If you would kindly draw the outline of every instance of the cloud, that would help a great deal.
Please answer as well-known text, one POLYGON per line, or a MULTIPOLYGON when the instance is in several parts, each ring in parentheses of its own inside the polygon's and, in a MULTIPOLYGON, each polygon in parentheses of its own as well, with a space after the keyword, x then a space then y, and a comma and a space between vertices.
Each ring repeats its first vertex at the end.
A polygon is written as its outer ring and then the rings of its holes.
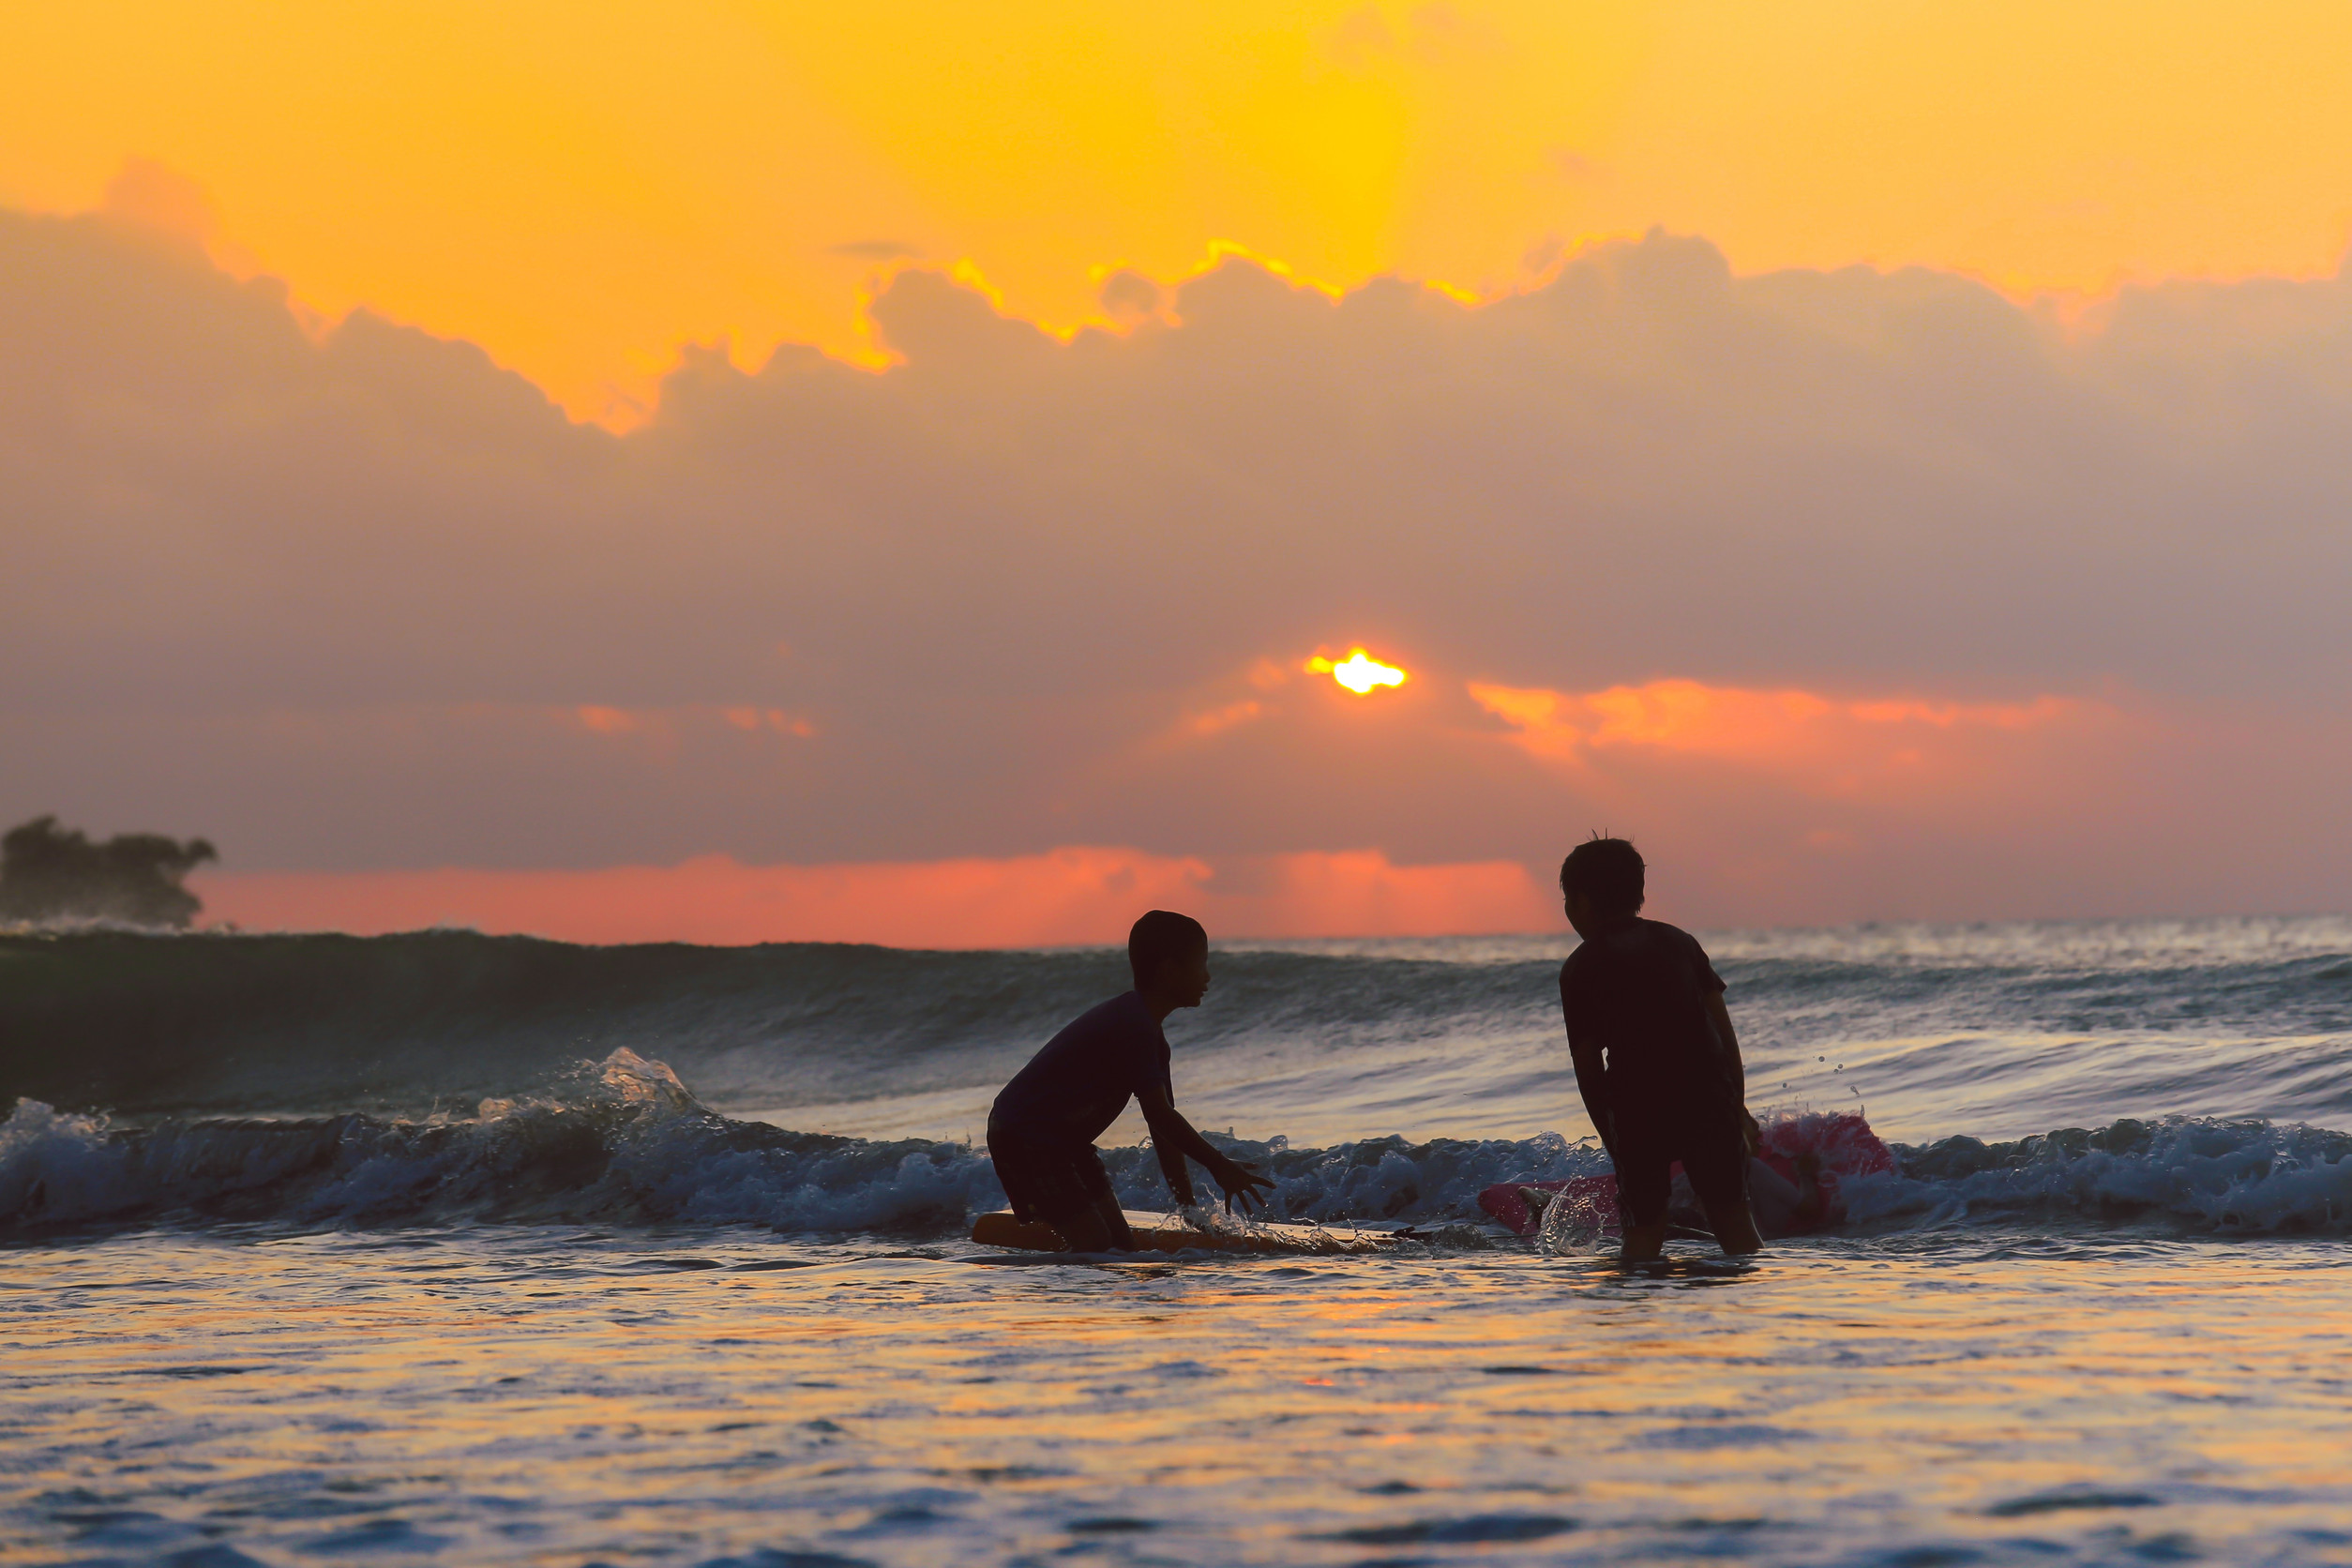
POLYGON ((1758 690, 1668 679, 1580 693, 1469 683, 1470 698, 1505 727, 1495 739, 1540 762, 1583 801, 1592 824, 1628 832, 1671 860, 1679 897, 1726 913, 1767 899, 1792 918, 1840 919, 1861 906, 1886 915, 1931 913, 1967 890, 1979 908, 1997 908, 2003 881, 2042 899, 2111 891, 2117 873, 2130 863, 2148 808, 2189 816, 2180 776, 2152 787, 2148 781, 2192 761, 2163 713, 2096 698, 2044 696, 2016 702, 1936 702, 1907 696, 1836 697, 1795 688, 1758 690))
POLYGON ((307 334, 274 282, 239 280, 107 220, 0 217, 0 816, 188 822, 241 869, 566 868, 729 858, 743 867, 1019 860, 1093 843, 1178 860, 1380 852, 1395 865, 1543 864, 1591 826, 1636 825, 1712 920, 2286 907, 2342 897, 2352 832, 2322 784, 2343 767, 2352 571, 2352 303, 2341 279, 2135 289, 2072 337, 1964 278, 1916 270, 1736 275, 1704 241, 1664 234, 1588 248, 1526 292, 1477 306, 1391 279, 1336 296, 1241 257, 1163 291, 1126 330, 1051 337, 949 274, 900 272, 871 306, 897 365, 877 372, 789 347, 749 374, 715 351, 686 351, 652 419, 626 436, 578 425, 480 352, 361 313, 307 334), (1363 647, 1414 678, 1363 698, 1294 673, 1312 652, 1363 647), (2239 824, 2232 853, 2197 847, 2212 821, 2239 824))
POLYGON ((1244 699, 1203 713, 1188 715, 1183 722, 1183 731, 1194 737, 1206 738, 1240 724, 1246 723, 1265 716, 1266 705, 1254 699, 1244 699))
POLYGON ((130 158, 104 189, 101 211, 107 216, 202 249, 213 240, 219 222, 210 197, 199 183, 151 159, 130 158))
POLYGON ((1131 269, 1119 269, 1104 279, 1097 294, 1099 303, 1116 319, 1130 321, 1157 312, 1163 304, 1163 291, 1155 281, 1131 269))
POLYGON ((1768 691, 1711 686, 1689 680, 1662 680, 1582 694, 1469 683, 1471 700, 1514 730, 1514 739, 1533 756, 1576 768, 1594 754, 1621 748, 1722 760, 1802 779, 1821 790, 1850 792, 1887 777, 1900 777, 1906 790, 1916 792, 1931 765, 2026 731, 2079 731, 2118 722, 2122 716, 2104 702, 2045 695, 2023 703, 1955 703, 1900 697, 1840 700, 1797 689, 1768 691))
POLYGON ((766 731, 806 740, 814 738, 819 731, 812 718, 777 708, 743 704, 716 707, 706 704, 692 704, 675 708, 624 708, 585 702, 570 709, 568 716, 588 733, 604 736, 648 736, 674 743, 682 731, 721 725, 751 735, 766 731))

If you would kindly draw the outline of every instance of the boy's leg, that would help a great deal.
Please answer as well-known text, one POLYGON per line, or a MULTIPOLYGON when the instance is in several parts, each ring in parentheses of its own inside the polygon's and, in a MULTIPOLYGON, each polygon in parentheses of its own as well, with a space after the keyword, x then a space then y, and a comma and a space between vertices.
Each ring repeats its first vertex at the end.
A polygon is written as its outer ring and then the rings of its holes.
POLYGON ((1612 1158, 1615 1165, 1621 1235, 1621 1257, 1627 1261, 1648 1261, 1662 1256, 1667 1222, 1671 1160, 1667 1150, 1644 1128, 1619 1122, 1612 1158))
POLYGON ((1761 1251, 1762 1244, 1752 1211, 1747 1184, 1749 1157, 1736 1122, 1726 1122, 1717 1125, 1711 1123, 1686 1142, 1682 1152, 1685 1169, 1720 1246, 1726 1255, 1743 1256, 1761 1251))
POLYGON ((1085 1252, 1133 1249, 1133 1240, 1098 1154, 1092 1147, 1041 1146, 1018 1134, 1008 1132, 990 1122, 988 1145, 1000 1180, 1018 1218, 1049 1225, 1071 1250, 1085 1252))
POLYGON ((1090 1199, 1089 1217, 1104 1235, 1108 1248, 1114 1250, 1135 1250, 1135 1241, 1098 1151, 1089 1146, 1080 1157, 1078 1174, 1086 1185, 1090 1199))
POLYGON ((1626 1262, 1653 1261, 1662 1256, 1667 1223, 1662 1219, 1651 1225, 1642 1226, 1623 1223, 1621 1257, 1626 1262))
POLYGON ((1762 1251, 1763 1242, 1744 1199, 1733 1203, 1705 1203, 1710 1228, 1714 1233, 1723 1251, 1729 1256, 1748 1256, 1762 1251))
POLYGON ((1119 1217, 1119 1232, 1114 1234, 1108 1218, 1097 1209, 1090 1208, 1080 1213, 1049 1221, 1070 1249, 1077 1252, 1102 1252, 1131 1249, 1131 1238, 1126 1233, 1123 1215, 1119 1217))
POLYGON ((1045 1216, 1074 1251, 1090 1252, 1135 1250, 1134 1240, 1098 1153, 1090 1146, 1073 1153, 1067 1161, 1065 1179, 1055 1184, 1060 1199, 1045 1216))
POLYGON ((1033 1150, 1029 1141, 1001 1128, 992 1116, 987 1129, 987 1145, 994 1170, 1015 1217, 1024 1222, 1043 1222, 1036 1199, 1039 1184, 1033 1177, 1033 1150))

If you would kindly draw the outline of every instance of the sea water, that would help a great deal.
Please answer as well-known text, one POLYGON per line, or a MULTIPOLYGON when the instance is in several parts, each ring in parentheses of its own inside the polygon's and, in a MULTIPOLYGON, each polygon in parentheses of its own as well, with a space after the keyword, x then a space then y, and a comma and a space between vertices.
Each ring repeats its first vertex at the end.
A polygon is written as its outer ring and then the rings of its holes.
MULTIPOLYGON (((1244 1563, 2352 1561, 2352 922, 2304 919, 1707 934, 1741 1031, 1758 1111, 1862 1110, 1896 1149, 1899 1168, 1843 1184, 1844 1223, 1737 1265, 1684 1242, 1659 1267, 1621 1268, 1591 1239, 1546 1249, 1483 1222, 1482 1185, 1602 1171, 1558 1033, 1555 938, 1220 948, 1207 1005, 1170 1020, 1179 1101, 1218 1140, 1271 1170, 1279 1216, 1414 1228, 1395 1256, 1058 1261, 973 1247, 970 1217, 1002 1201, 975 1134, 996 1084, 1062 1020, 1120 988, 1116 953, 914 954, 851 947, 586 949, 450 932, 378 939, 55 933, 0 939, 0 1089, 19 1098, 0 1135, 0 1561, 714 1564, 1244 1563)), ((1124 1200, 1167 1206, 1138 1124, 1106 1138, 1124 1200)))

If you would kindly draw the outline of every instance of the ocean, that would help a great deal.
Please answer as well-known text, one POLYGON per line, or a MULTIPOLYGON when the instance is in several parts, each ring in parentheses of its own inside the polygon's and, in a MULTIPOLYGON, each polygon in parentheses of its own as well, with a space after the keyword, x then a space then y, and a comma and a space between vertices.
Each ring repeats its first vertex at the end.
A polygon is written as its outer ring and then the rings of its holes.
MULTIPOLYGON (((1840 1183, 1841 1222, 1739 1263, 1681 1241, 1660 1266, 1622 1267, 1593 1235, 1516 1238, 1477 1208, 1484 1185, 1605 1172, 1576 1097, 1553 983, 1570 937, 1224 944, 1206 1005, 1170 1019, 1179 1106, 1217 1141, 1271 1169, 1278 1218, 1413 1229, 1392 1254, 1061 1261, 973 1246, 970 1220, 1003 1200, 978 1139, 993 1091, 1061 1022, 1125 986, 1114 951, 924 953, 849 946, 590 948, 446 930, 375 939, 81 930, 0 936, 0 1562, 917 1565, 1103 1563, 1232 1564, 2352 1562, 2352 919, 2311 917, 1700 933, 1728 984, 1759 1115, 1861 1112, 1894 1150, 1897 1168, 1840 1183)), ((1104 1140, 1127 1205, 1168 1207, 1133 1116, 1104 1140)))

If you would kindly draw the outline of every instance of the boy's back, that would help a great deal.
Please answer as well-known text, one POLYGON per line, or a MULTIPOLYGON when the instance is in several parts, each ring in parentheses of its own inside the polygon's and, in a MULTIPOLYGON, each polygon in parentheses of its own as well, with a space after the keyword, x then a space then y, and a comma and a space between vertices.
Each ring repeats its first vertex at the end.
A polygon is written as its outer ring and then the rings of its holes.
POLYGON ((1122 1112, 1134 1093, 1154 1088, 1171 1102, 1170 1050, 1161 1025, 1138 992, 1131 991, 1093 1007, 1059 1032, 1001 1092, 992 1108, 990 1123, 1037 1138, 1074 1145, 1091 1145, 1122 1112))
POLYGON ((1702 1103, 1710 1108, 1738 1105, 1738 1091, 1726 1074, 1723 1048, 1706 1004, 1709 996, 1726 989, 1696 939, 1669 924, 1636 917, 1585 940, 1564 963, 1560 983, 1567 1030, 1576 1055, 1606 1056, 1605 1079, 1613 1107, 1621 1116, 1702 1103))

